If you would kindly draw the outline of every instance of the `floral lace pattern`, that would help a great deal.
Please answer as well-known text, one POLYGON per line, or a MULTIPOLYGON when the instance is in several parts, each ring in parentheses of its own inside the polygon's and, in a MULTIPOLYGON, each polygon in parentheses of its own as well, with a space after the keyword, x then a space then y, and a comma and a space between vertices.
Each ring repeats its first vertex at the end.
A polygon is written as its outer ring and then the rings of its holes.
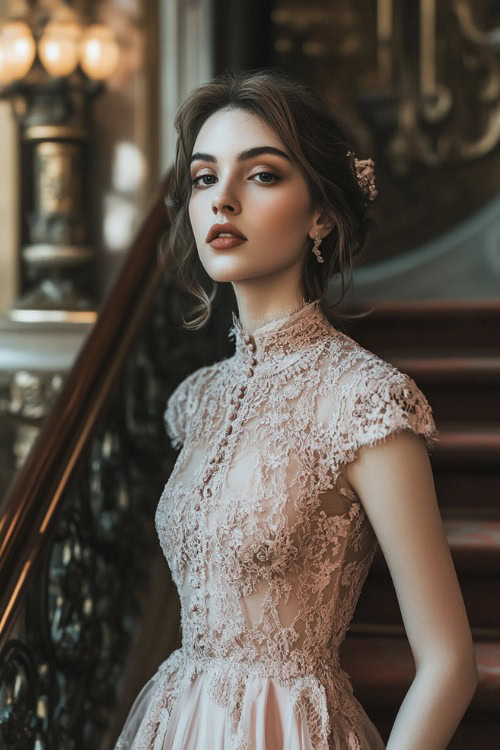
POLYGON ((250 750, 244 707, 248 680, 256 676, 289 688, 290 709, 305 715, 312 747, 322 750, 373 750, 364 731, 367 716, 353 694, 350 677, 340 668, 338 650, 344 639, 378 543, 359 498, 345 477, 345 465, 356 458, 358 448, 386 439, 391 433, 407 429, 423 437, 429 450, 439 440, 430 405, 412 379, 335 328, 324 317, 316 299, 246 332, 235 315, 229 335, 235 342, 234 356, 193 372, 172 392, 165 414, 166 429, 174 447, 182 449, 158 503, 155 521, 159 539, 180 596, 183 643, 160 667, 153 680, 145 714, 133 737, 126 724, 115 749, 149 750, 162 747, 174 701, 202 671, 211 699, 228 710, 233 750, 250 750))

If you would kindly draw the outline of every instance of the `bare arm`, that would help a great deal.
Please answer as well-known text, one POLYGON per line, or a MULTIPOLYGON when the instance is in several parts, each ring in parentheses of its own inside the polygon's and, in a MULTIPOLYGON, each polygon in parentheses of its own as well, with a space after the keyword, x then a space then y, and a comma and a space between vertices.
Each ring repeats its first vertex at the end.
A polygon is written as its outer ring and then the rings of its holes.
POLYGON ((392 577, 408 638, 416 664, 416 675, 402 703, 386 746, 387 750, 445 750, 476 690, 478 676, 471 632, 461 591, 437 503, 431 465, 423 438, 407 430, 389 435, 388 440, 360 448, 357 458, 346 466, 346 476, 362 502, 377 537, 392 577))

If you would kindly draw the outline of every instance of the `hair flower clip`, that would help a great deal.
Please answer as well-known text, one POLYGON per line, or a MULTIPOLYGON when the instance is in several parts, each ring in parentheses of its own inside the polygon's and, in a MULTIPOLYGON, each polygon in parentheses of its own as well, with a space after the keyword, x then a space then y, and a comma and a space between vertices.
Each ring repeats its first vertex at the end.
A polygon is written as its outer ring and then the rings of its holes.
POLYGON ((375 185, 375 173, 374 169, 375 163, 371 158, 361 160, 356 157, 353 151, 348 151, 347 156, 352 157, 358 183, 370 202, 377 198, 378 192, 375 185))

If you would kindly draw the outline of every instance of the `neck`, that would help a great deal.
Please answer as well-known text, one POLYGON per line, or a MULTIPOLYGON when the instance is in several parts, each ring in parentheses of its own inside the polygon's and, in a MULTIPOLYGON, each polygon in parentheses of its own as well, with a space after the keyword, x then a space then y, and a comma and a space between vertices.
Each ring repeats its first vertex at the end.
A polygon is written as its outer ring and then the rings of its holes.
POLYGON ((233 313, 233 323, 228 336, 235 339, 235 350, 234 365, 242 369, 251 368, 257 378, 261 374, 267 375, 272 372, 279 371, 301 360, 307 352, 335 334, 335 330, 323 315, 319 306, 319 300, 290 309, 286 312, 276 310, 260 319, 266 321, 259 325, 255 325, 251 331, 242 328, 240 319, 233 313))
POLYGON ((300 300, 285 306, 276 307, 268 311, 264 314, 258 317, 255 317, 250 320, 243 320, 239 318, 243 333, 251 333, 271 322, 277 321, 284 317, 288 316, 300 310, 307 304, 304 298, 300 300))

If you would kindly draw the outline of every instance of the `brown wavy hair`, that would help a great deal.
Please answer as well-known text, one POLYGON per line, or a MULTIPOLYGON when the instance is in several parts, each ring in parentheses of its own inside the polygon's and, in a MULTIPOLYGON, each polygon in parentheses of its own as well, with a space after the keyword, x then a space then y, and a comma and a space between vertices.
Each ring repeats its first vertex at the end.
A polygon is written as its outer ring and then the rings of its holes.
POLYGON ((180 106, 175 119, 177 141, 172 180, 165 200, 172 226, 161 238, 159 248, 160 259, 168 276, 185 292, 195 297, 198 303, 190 312, 193 317, 190 321, 183 320, 184 329, 200 329, 210 320, 218 283, 212 280, 213 289, 209 295, 200 280, 200 273, 205 273, 198 254, 188 212, 192 188, 189 169, 189 163, 197 136, 204 122, 215 112, 224 108, 238 108, 257 116, 277 134, 306 179, 313 205, 326 213, 334 222, 334 227, 324 239, 320 248, 325 263, 319 264, 311 251, 304 260, 301 280, 303 297, 308 302, 319 299, 321 309, 329 321, 338 326, 340 318, 358 317, 340 314, 335 310, 347 293, 351 284, 354 260, 364 249, 368 233, 376 224, 370 216, 367 198, 357 181, 353 161, 346 153, 353 149, 344 127, 330 110, 328 104, 306 84, 288 73, 274 67, 245 71, 229 71, 194 89, 180 106), (329 282, 336 275, 340 276, 342 289, 340 298, 332 303, 327 299, 329 282))

